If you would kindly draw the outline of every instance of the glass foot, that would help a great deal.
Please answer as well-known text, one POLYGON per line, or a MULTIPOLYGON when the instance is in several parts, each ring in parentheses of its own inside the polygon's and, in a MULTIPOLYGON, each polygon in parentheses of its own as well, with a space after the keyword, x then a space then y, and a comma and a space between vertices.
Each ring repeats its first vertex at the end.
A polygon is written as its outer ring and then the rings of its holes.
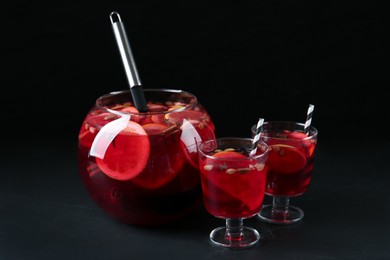
POLYGON ((232 237, 228 235, 227 236, 227 232, 226 227, 219 227, 215 229, 210 233, 210 238, 212 242, 218 245, 231 248, 244 248, 252 246, 258 242, 260 238, 260 235, 256 229, 251 228, 247 227, 243 227, 241 235, 236 237, 232 237))
POLYGON ((295 223, 299 221, 304 217, 304 213, 300 208, 292 206, 288 206, 286 210, 280 211, 275 210, 272 205, 265 205, 261 208, 263 209, 258 213, 258 217, 263 221, 268 223, 277 224, 291 224, 295 223))

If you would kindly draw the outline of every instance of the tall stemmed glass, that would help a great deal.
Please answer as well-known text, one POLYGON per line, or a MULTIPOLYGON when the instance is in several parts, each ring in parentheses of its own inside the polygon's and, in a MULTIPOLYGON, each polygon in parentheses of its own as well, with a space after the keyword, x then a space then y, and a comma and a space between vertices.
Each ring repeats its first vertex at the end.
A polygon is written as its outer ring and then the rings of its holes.
POLYGON ((252 149, 253 140, 250 138, 231 138, 219 138, 198 144, 199 156, 199 161, 203 194, 203 199, 206 210, 212 215, 226 220, 226 226, 215 228, 210 234, 210 238, 213 243, 226 247, 235 248, 245 248, 256 244, 260 238, 259 231, 243 225, 243 219, 255 216, 261 208, 264 196, 267 169, 265 164, 268 156, 268 146, 262 142, 257 143, 257 149, 255 155, 248 155, 252 149))
MULTIPOLYGON (((260 139, 268 144, 270 150, 267 163, 268 167, 266 194, 273 197, 272 205, 264 205, 258 216, 265 222, 277 224, 292 224, 302 219, 305 213, 299 208, 290 205, 290 198, 302 195, 308 188, 311 181, 318 133, 317 129, 311 125, 306 131, 305 124, 296 122, 282 121, 270 121, 263 124, 263 131, 260 139)), ((252 128, 252 135, 255 135, 255 124, 252 128)))

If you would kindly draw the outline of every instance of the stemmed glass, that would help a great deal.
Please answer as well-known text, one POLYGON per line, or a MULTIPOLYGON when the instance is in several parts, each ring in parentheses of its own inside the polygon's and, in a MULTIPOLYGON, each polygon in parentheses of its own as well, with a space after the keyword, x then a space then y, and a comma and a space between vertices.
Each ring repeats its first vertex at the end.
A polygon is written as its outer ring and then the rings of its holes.
POLYGON ((257 146, 257 152, 252 156, 249 155, 253 145, 253 140, 250 138, 240 138, 231 137, 209 140, 198 144, 200 170, 204 204, 207 211, 212 215, 226 220, 226 226, 216 228, 210 232, 210 238, 213 243, 226 247, 235 248, 244 248, 256 244, 260 238, 259 231, 243 225, 243 219, 253 217, 260 211, 264 197, 267 169, 265 164, 268 156, 268 147, 264 142, 259 142, 257 146))
MULTIPOLYGON (((311 125, 306 134, 304 131, 306 129, 304 124, 296 122, 281 121, 264 122, 262 134, 260 139, 269 145, 269 153, 267 162, 268 168, 266 194, 273 197, 272 205, 264 205, 258 215, 261 220, 269 223, 278 224, 292 224, 302 219, 305 213, 299 208, 290 205, 290 198, 302 195, 308 189, 312 176, 318 132, 316 128, 311 125)), ((252 137, 255 133, 255 124, 252 128, 252 137)))

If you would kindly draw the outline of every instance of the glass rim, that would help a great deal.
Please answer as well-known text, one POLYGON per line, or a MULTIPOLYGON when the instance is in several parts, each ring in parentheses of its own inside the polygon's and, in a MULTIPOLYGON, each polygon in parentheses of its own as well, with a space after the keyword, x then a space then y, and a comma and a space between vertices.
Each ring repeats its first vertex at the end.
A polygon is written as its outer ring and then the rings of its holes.
POLYGON ((211 155, 206 154, 202 147, 204 144, 209 143, 215 141, 218 143, 218 140, 243 140, 253 142, 253 138, 239 137, 222 137, 218 138, 204 141, 197 143, 198 152, 204 156, 211 159, 215 160, 224 161, 243 161, 257 159, 263 157, 267 155, 269 151, 269 145, 264 142, 259 140, 258 145, 259 147, 260 143, 263 147, 267 148, 259 154, 250 156, 249 155, 242 158, 221 158, 215 157, 211 155))
POLYGON ((185 111, 193 108, 198 105, 198 100, 196 96, 190 92, 178 89, 160 88, 149 88, 142 90, 145 92, 158 92, 178 94, 182 94, 187 95, 195 101, 182 107, 173 109, 172 110, 152 112, 132 112, 116 110, 108 108, 100 103, 103 99, 123 94, 129 94, 131 98, 131 90, 122 90, 114 91, 104 94, 97 98, 94 105, 98 108, 114 114, 125 115, 155 115, 168 114, 172 113, 185 111))
MULTIPOLYGON (((300 126, 302 126, 304 129, 305 124, 303 123, 298 122, 294 121, 287 121, 280 120, 276 121, 268 121, 264 122, 263 126, 271 124, 294 124, 300 126)), ((309 129, 310 129, 309 133, 311 132, 313 132, 306 137, 301 139, 298 140, 309 140, 314 138, 317 137, 318 133, 318 130, 313 126, 311 124, 309 129)), ((267 139, 284 140, 285 140, 285 138, 275 137, 263 136, 262 134, 261 138, 267 139)), ((255 133, 254 129, 255 129, 257 124, 255 124, 251 127, 251 131, 253 135, 255 133)))

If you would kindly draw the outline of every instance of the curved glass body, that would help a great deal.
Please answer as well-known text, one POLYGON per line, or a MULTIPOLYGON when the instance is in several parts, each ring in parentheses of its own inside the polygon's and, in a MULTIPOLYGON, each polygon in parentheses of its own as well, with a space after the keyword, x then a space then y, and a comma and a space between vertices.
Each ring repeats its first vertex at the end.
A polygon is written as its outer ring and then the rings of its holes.
MULTIPOLYGON (((296 122, 282 121, 275 121, 273 122, 265 122, 263 126, 263 132, 260 138, 271 147, 268 160, 269 169, 268 169, 266 194, 273 196, 286 196, 291 197, 298 196, 304 193, 309 186, 312 176, 318 132, 316 128, 311 127, 308 134, 303 134, 304 124, 296 122)), ((252 128, 252 135, 254 135, 255 125, 252 128)))
MULTIPOLYGON (((311 181, 318 135, 317 129, 311 126, 306 134, 305 131, 305 125, 297 122, 283 121, 271 121, 264 123, 262 133, 259 139, 268 144, 270 150, 267 162, 268 168, 266 194, 273 197, 273 201, 272 205, 263 205, 262 209, 259 214, 260 219, 268 223, 281 224, 291 224, 301 220, 304 216, 304 212, 299 208, 290 205, 289 198, 302 195, 308 188, 311 181)), ((252 128, 252 135, 255 135, 255 125, 252 128)))
POLYGON ((253 140, 249 138, 226 137, 213 140, 209 140, 198 145, 199 157, 199 161, 203 193, 203 199, 206 210, 212 215, 219 218, 226 219, 226 225, 222 227, 218 227, 211 231, 210 236, 211 241, 216 244, 221 246, 233 248, 245 248, 256 244, 260 238, 259 232, 255 229, 243 225, 243 219, 252 217, 260 211, 263 201, 266 183, 266 179, 267 171, 266 162, 268 155, 268 147, 264 142, 259 142, 257 150, 250 155, 253 148, 253 140))
POLYGON ((267 146, 261 142, 261 149, 257 149, 257 153, 254 157, 248 155, 252 146, 252 139, 248 138, 219 138, 215 140, 209 140, 199 145, 200 169, 205 207, 209 213, 216 217, 223 218, 249 218, 255 215, 260 211, 265 193, 267 170, 265 166, 267 158, 267 146))
POLYGON ((98 98, 84 119, 79 133, 78 154, 78 161, 80 176, 91 197, 103 210, 116 219, 129 224, 142 225, 156 225, 171 222, 180 218, 192 211, 201 201, 201 190, 196 142, 210 139, 214 139, 214 125, 207 112, 194 95, 185 91, 168 89, 145 89, 144 92, 149 112, 141 113, 135 108, 130 92, 126 91, 113 92, 98 98))

